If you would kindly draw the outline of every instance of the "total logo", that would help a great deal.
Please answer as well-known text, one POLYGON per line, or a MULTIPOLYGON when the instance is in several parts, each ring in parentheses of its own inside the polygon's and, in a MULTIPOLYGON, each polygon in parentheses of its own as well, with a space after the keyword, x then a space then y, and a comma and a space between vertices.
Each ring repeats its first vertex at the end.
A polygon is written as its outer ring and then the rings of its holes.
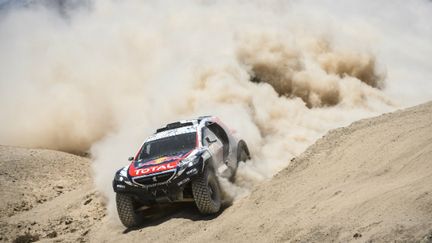
POLYGON ((132 175, 133 176, 137 176, 150 174, 164 171, 174 169, 177 167, 178 162, 176 160, 175 162, 165 163, 167 164, 158 165, 150 167, 140 169, 136 169, 132 175))

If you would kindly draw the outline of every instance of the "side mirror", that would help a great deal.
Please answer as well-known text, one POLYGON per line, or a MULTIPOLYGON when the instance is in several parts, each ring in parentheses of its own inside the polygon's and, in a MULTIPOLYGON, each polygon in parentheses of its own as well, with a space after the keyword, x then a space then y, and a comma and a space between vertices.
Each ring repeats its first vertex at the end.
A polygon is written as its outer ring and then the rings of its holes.
POLYGON ((134 159, 134 157, 130 157, 129 156, 128 161, 133 161, 134 159))
POLYGON ((209 145, 210 144, 217 142, 217 140, 216 139, 212 140, 208 137, 205 138, 205 139, 209 145))

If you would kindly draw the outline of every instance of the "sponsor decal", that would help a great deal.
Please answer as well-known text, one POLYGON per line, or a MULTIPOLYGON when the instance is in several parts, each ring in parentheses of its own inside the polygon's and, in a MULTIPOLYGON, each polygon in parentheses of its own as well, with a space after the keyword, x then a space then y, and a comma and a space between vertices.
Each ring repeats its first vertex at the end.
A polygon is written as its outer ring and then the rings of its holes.
POLYGON ((196 174, 198 172, 196 168, 193 168, 193 169, 186 172, 187 175, 196 174))
POLYGON ((184 184, 190 180, 190 178, 186 178, 184 179, 178 183, 176 184, 179 186, 180 186, 184 184))
POLYGON ((182 159, 182 158, 184 154, 181 154, 177 156, 164 156, 157 159, 141 163, 138 164, 138 166, 139 168, 145 166, 156 165, 168 162, 171 162, 177 160, 182 159))
POLYGON ((153 166, 139 169, 132 170, 130 171, 131 176, 138 176, 151 174, 165 171, 174 169, 177 167, 178 161, 173 161, 175 162, 171 162, 163 164, 153 166))
POLYGON ((150 162, 150 164, 154 164, 154 165, 163 163, 168 162, 170 162, 176 160, 181 159, 183 155, 179 155, 181 156, 164 157, 159 158, 150 162))
POLYGON ((192 125, 190 126, 177 128, 164 131, 157 133, 149 137, 146 141, 146 142, 155 140, 168 137, 189 133, 196 132, 197 128, 197 126, 196 125, 192 125))

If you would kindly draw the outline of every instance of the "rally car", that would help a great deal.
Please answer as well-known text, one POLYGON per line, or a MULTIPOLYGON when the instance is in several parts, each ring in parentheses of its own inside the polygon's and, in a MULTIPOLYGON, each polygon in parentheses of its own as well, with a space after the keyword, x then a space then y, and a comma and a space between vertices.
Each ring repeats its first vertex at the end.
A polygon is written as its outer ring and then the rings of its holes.
POLYGON ((250 159, 249 149, 245 141, 237 139, 232 133, 217 117, 206 116, 191 120, 187 120, 171 123, 157 130, 153 135, 146 139, 135 157, 130 157, 131 164, 117 171, 113 181, 113 188, 116 193, 116 201, 118 214, 123 225, 129 228, 140 225, 143 221, 142 209, 151 207, 159 204, 190 201, 194 201, 199 211, 203 214, 214 214, 220 210, 222 197, 220 187, 217 176, 225 177, 233 181, 240 161, 245 161, 250 159))

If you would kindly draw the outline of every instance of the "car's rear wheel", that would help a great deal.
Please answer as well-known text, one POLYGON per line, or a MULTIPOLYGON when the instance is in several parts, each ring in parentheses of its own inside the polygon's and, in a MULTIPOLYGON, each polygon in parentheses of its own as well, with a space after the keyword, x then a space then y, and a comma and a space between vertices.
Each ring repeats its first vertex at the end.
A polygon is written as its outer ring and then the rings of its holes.
POLYGON ((237 161, 236 166, 230 178, 229 178, 231 182, 234 182, 235 180, 235 176, 237 172, 238 166, 240 161, 242 161, 244 162, 250 159, 251 159, 249 151, 246 143, 242 140, 241 140, 238 145, 237 150, 237 161))
POLYGON ((138 203, 129 195, 120 193, 116 193, 116 201, 117 209, 120 220, 124 226, 128 228, 133 227, 135 227, 143 223, 143 219, 142 216, 137 210, 139 207, 138 203))
POLYGON ((201 213, 206 214, 211 214, 219 212, 221 205, 221 192, 218 180, 213 170, 207 168, 202 175, 199 176, 192 181, 192 191, 195 202, 197 207, 201 213))

